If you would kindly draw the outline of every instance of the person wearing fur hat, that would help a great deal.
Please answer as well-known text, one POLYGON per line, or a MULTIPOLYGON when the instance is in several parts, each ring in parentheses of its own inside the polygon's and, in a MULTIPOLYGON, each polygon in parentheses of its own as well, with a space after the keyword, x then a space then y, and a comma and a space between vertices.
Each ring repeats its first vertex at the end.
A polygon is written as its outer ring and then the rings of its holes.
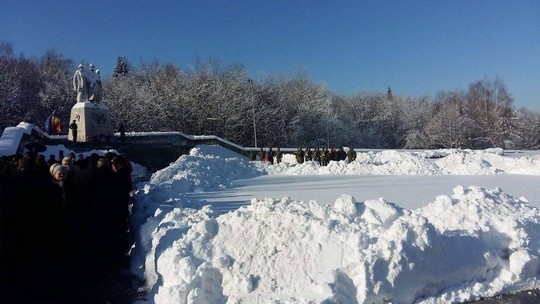
POLYGON ((79 243, 82 236, 82 229, 81 225, 82 217, 82 209, 77 192, 77 172, 69 167, 78 168, 72 165, 70 156, 62 159, 62 165, 58 164, 53 164, 49 170, 53 178, 53 184, 56 190, 57 195, 61 197, 63 214, 61 235, 63 244, 64 271, 71 272, 76 268, 75 263, 78 248, 81 247, 79 243))
POLYGON ((67 176, 68 169, 69 168, 58 163, 53 163, 55 164, 52 164, 49 170, 55 182, 57 182, 59 186, 63 187, 63 183, 67 176))

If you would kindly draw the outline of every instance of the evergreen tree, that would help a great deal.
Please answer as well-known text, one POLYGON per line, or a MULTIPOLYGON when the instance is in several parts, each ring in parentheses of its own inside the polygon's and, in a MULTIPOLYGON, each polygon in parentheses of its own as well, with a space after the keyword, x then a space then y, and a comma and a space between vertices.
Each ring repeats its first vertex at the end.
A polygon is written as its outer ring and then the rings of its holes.
POLYGON ((113 77, 115 77, 124 76, 128 74, 130 69, 126 60, 123 56, 119 56, 117 59, 117 62, 113 70, 113 77))

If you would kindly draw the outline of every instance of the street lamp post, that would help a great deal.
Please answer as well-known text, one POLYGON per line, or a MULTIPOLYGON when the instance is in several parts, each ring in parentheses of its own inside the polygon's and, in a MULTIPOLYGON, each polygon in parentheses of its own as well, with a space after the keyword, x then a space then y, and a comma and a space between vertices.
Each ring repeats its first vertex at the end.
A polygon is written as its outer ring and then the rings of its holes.
POLYGON ((257 147, 257 138, 256 125, 255 110, 254 97, 253 86, 253 82, 250 78, 248 81, 249 83, 251 96, 253 120, 254 139, 254 145, 256 149, 257 147))

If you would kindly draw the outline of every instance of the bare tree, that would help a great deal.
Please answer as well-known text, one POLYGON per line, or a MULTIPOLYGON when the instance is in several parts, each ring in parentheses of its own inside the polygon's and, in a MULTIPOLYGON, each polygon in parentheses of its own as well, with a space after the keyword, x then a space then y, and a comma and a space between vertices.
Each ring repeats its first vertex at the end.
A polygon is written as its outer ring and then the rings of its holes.
POLYGON ((17 61, 13 56, 13 49, 10 43, 0 43, 0 129, 17 124, 26 109, 20 109, 18 104, 20 93, 20 77, 18 71, 18 65, 17 61))
POLYGON ((461 113, 458 104, 446 102, 439 106, 436 113, 426 126, 425 131, 426 137, 431 146, 435 148, 468 148, 471 135, 475 133, 478 127, 474 121, 461 113))
POLYGON ((321 141, 321 134, 318 130, 324 130, 328 128, 329 118, 329 96, 326 87, 323 85, 312 84, 306 72, 300 71, 288 79, 284 79, 280 84, 279 90, 284 99, 285 104, 289 106, 287 116, 285 116, 287 127, 286 131, 291 144, 297 146, 313 146, 321 141))
POLYGON ((424 131, 429 121, 431 120, 434 109, 434 105, 428 97, 422 97, 420 98, 405 98, 404 105, 401 112, 403 117, 402 121, 404 124, 403 128, 405 129, 405 148, 422 148, 429 147, 430 144, 424 131))
POLYGON ((40 118, 43 119, 49 115, 54 111, 56 115, 66 122, 68 121, 71 107, 75 101, 74 95, 72 90, 71 73, 74 69, 73 62, 54 52, 49 50, 41 59, 39 63, 40 80, 41 84, 39 94, 39 103, 41 107, 40 118))
POLYGON ((540 149, 540 113, 531 111, 523 108, 517 111, 518 120, 517 129, 518 129, 517 133, 519 138, 516 142, 516 148, 523 149, 540 149))
POLYGON ((483 147, 482 141, 487 142, 488 146, 505 148, 507 141, 511 140, 515 119, 512 106, 513 98, 502 81, 498 78, 493 81, 486 80, 482 81, 478 81, 470 85, 467 95, 467 108, 468 114, 479 126, 482 133, 480 137, 476 138, 478 147, 483 147))

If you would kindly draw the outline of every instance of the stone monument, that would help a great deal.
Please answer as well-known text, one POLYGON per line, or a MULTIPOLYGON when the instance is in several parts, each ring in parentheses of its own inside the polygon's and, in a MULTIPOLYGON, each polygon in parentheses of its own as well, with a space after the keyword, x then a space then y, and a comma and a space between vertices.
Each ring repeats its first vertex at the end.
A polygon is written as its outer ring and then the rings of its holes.
POLYGON ((91 63, 86 71, 84 66, 80 63, 73 77, 73 86, 77 96, 77 102, 71 109, 70 121, 74 121, 77 125, 77 130, 76 134, 77 138, 74 139, 72 129, 69 130, 68 139, 74 141, 80 142, 97 141, 109 141, 113 136, 113 130, 109 110, 107 106, 102 103, 102 89, 99 71, 91 63))

